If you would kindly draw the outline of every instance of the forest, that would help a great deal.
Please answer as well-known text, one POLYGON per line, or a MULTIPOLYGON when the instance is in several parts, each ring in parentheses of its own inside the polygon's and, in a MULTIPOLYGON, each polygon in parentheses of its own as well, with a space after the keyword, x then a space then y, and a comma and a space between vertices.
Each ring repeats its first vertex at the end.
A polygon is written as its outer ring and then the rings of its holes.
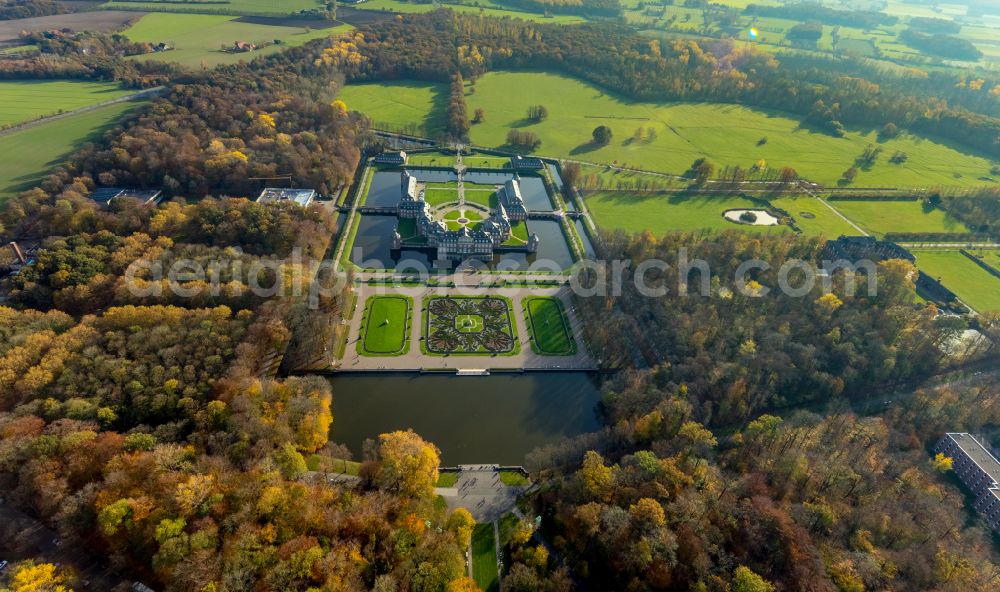
POLYGON ((4 0, 0 5, 0 20, 9 20, 62 14, 68 11, 64 4, 60 2, 52 0, 4 0))

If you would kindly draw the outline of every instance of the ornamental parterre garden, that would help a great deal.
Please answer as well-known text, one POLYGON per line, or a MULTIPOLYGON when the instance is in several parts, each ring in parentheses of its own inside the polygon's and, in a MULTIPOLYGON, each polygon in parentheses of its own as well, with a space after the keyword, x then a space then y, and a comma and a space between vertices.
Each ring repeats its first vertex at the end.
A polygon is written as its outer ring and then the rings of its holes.
POLYGON ((519 350, 516 330, 512 319, 509 299, 497 296, 473 297, 459 297, 445 296, 428 298, 425 315, 425 347, 427 352, 434 355, 474 354, 487 355, 514 354, 519 350))

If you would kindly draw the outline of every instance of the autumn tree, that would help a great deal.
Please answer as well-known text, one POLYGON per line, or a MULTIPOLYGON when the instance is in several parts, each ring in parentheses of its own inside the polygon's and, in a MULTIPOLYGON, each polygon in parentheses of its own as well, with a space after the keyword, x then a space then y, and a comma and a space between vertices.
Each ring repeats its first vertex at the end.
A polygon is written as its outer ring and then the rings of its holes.
POLYGON ((404 495, 415 497, 430 497, 438 480, 439 451, 434 445, 427 442, 411 430, 383 434, 379 435, 378 458, 380 464, 378 476, 379 485, 385 489, 399 492, 404 495))

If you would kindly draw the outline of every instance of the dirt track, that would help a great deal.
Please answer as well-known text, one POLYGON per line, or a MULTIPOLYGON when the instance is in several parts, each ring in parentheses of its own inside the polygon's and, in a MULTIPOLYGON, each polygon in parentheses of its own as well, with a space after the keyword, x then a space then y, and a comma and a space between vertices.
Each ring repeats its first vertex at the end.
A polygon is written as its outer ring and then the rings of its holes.
POLYGON ((142 17, 146 13, 131 11, 120 11, 110 10, 73 13, 23 19, 0 21, 0 42, 16 40, 21 31, 41 31, 68 28, 74 31, 80 31, 85 30, 103 32, 112 32, 122 29, 128 24, 142 17))

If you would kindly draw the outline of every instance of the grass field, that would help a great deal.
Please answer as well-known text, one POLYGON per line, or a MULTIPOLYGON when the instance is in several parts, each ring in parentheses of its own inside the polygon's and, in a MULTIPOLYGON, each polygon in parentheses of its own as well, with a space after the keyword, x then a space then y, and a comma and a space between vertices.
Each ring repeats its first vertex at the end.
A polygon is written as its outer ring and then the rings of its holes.
POLYGON ((608 191, 591 194, 584 199, 597 225, 607 230, 619 229, 632 233, 648 230, 657 236, 670 231, 681 231, 741 229, 756 232, 784 232, 792 230, 787 226, 753 226, 733 223, 722 217, 725 210, 759 207, 749 200, 740 197, 716 196, 703 197, 699 196, 689 197, 666 193, 645 193, 608 191))
POLYGON ((553 15, 547 16, 540 13, 525 12, 507 9, 487 0, 476 0, 468 2, 455 2, 429 3, 408 2, 403 0, 369 0, 351 7, 363 10, 370 10, 403 13, 424 13, 444 7, 460 13, 479 14, 496 18, 509 17, 543 23, 577 23, 585 21, 582 17, 570 15, 553 15))
MULTIPOLYGON (((165 52, 136 56, 132 58, 176 62, 189 67, 212 66, 250 60, 257 56, 278 52, 287 47, 300 45, 310 40, 339 34, 351 28, 348 24, 324 29, 242 22, 235 17, 203 14, 180 14, 152 13, 144 16, 123 33, 133 41, 156 43, 165 42, 174 49, 165 52), (282 44, 275 44, 247 53, 228 53, 221 50, 221 46, 231 46, 238 40, 259 44, 281 39, 282 44)), ((323 21, 317 21, 316 25, 322 25, 323 21)))
POLYGON ((412 300, 403 296, 373 296, 368 299, 362 327, 362 337, 358 342, 358 353, 367 356, 385 356, 400 355, 407 352, 410 329, 409 325, 412 314, 412 300))
POLYGON ((324 4, 318 0, 231 0, 217 3, 175 2, 154 0, 134 2, 133 1, 119 2, 113 0, 102 5, 103 8, 173 12, 192 13, 202 12, 212 14, 255 15, 262 14, 284 16, 304 10, 321 9, 324 4))
POLYGON ((560 356, 571 355, 576 352, 576 345, 572 336, 572 332, 565 315, 562 302, 558 298, 544 297, 536 297, 525 300, 526 314, 531 333, 531 345, 534 352, 540 355, 560 356))
POLYGON ((444 130, 446 119, 447 85, 430 83, 403 81, 347 85, 342 91, 340 97, 350 109, 363 112, 377 125, 387 125, 400 128, 417 125, 426 135, 433 135, 444 130))
MULTIPOLYGON (((932 185, 969 186, 996 183, 982 179, 989 175, 990 161, 929 140, 905 134, 880 144, 875 131, 849 131, 843 139, 805 127, 799 119, 780 112, 768 112, 735 105, 702 103, 646 103, 629 100, 570 77, 542 72, 491 72, 477 80, 475 93, 466 95, 469 114, 481 107, 485 112, 485 122, 470 127, 473 144, 495 147, 504 145, 509 129, 535 132, 541 140, 540 154, 605 163, 615 163, 664 172, 683 173, 697 157, 707 157, 719 167, 732 164, 748 167, 763 159, 769 167, 791 166, 809 180, 834 185, 844 170, 851 166, 868 144, 878 144, 884 151, 872 169, 860 171, 854 184, 858 186, 888 186, 926 187, 932 185), (606 146, 594 146, 590 132, 599 125, 610 126, 614 139, 606 146), (550 115, 543 122, 533 123, 526 118, 527 107, 540 104, 546 106, 550 115), (887 159, 898 150, 907 153, 908 161, 899 165, 890 164, 887 159), (641 127, 644 138, 635 141, 632 134, 641 127), (655 137, 651 140, 647 130, 654 129, 655 137)), ((390 87, 378 94, 392 95, 390 87)))
POLYGON ((483 592, 499 592, 499 580, 493 526, 491 522, 487 524, 477 524, 473 532, 472 541, 472 559, 474 580, 483 592))
POLYGON ((926 207, 921 201, 836 200, 828 202, 840 212, 867 231, 880 236, 890 232, 927 233, 963 233, 969 231, 963 224, 950 218, 940 209, 926 207))
POLYGON ((928 275, 937 278, 967 304, 980 312, 991 310, 1000 310, 1000 280, 957 251, 926 251, 916 250, 915 254, 917 258, 917 266, 928 275))
POLYGON ((97 140, 106 129, 110 127, 126 113, 143 103, 125 102, 99 108, 83 113, 43 123, 0 137, 0 200, 30 187, 84 143, 97 140))
POLYGON ((134 93, 134 90, 125 89, 116 83, 88 81, 58 80, 19 80, 17 81, 0 81, 0 128, 76 109, 114 99, 134 93))
POLYGON ((784 197, 769 200, 772 205, 786 211, 795 219, 796 223, 805 235, 820 235, 830 238, 835 238, 841 235, 860 235, 858 231, 816 198, 810 197, 784 197))

